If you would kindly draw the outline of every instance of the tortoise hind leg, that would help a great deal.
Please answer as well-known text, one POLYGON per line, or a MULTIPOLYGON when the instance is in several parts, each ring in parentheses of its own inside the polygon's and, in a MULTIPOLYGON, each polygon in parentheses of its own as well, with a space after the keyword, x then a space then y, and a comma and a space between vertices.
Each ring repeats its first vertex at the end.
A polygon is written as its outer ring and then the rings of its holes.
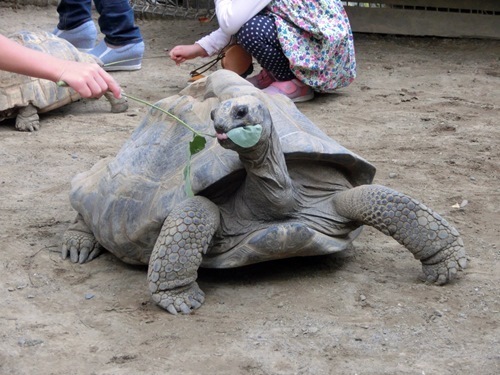
POLYGON ((380 185, 363 185, 336 194, 334 198, 334 205, 339 214, 360 223, 372 226, 386 234, 391 236, 410 251, 416 259, 420 259, 427 282, 434 282, 439 285, 445 284, 456 276, 458 271, 465 268, 467 263, 463 242, 457 230, 453 227, 443 218, 421 203, 401 193, 380 185))
POLYGON ((78 214, 74 221, 63 235, 62 258, 66 259, 69 253, 70 258, 73 263, 84 263, 90 261, 100 255, 102 251, 102 248, 96 240, 92 232, 84 221, 82 216, 78 214))
POLYGON ((210 244, 213 235, 219 226, 219 210, 215 204, 203 197, 194 197, 182 202, 173 209, 165 220, 150 258, 148 273, 149 288, 154 302, 172 314, 182 313, 187 315, 193 310, 199 308, 204 301, 204 294, 195 281, 197 277, 197 271, 202 261, 202 255, 206 253, 210 244))
POLYGON ((38 112, 37 108, 30 104, 25 107, 20 108, 16 118, 16 122, 15 126, 17 130, 22 131, 29 131, 31 132, 39 130, 40 126, 38 112))

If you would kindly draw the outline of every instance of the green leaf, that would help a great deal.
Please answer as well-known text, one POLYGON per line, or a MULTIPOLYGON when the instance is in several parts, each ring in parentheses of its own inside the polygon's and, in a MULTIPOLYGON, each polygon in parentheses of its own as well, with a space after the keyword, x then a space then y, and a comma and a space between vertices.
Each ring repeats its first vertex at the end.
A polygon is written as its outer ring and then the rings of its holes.
POLYGON ((255 125, 250 125, 248 126, 235 128, 227 132, 227 137, 233 142, 241 147, 248 148, 254 146, 259 140, 261 136, 262 132, 262 126, 259 124, 255 125))
POLYGON ((206 139, 200 135, 194 134, 193 136, 193 140, 191 141, 189 145, 190 149, 190 156, 191 156, 203 150, 206 144, 206 139))

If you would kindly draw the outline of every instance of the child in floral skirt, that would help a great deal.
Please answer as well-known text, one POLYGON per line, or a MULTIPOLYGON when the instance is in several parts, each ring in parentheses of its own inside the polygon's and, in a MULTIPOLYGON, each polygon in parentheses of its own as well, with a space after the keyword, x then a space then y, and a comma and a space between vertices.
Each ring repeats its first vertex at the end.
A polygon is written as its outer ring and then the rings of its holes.
POLYGON ((188 59, 211 56, 216 54, 227 45, 233 36, 241 46, 254 57, 263 69, 258 75, 248 78, 251 83, 269 94, 284 94, 297 103, 312 99, 315 92, 328 93, 350 84, 356 75, 356 66, 352 30, 341 1, 333 0, 215 0, 219 29, 204 37, 193 44, 176 46, 170 52, 170 57, 178 64, 188 59))

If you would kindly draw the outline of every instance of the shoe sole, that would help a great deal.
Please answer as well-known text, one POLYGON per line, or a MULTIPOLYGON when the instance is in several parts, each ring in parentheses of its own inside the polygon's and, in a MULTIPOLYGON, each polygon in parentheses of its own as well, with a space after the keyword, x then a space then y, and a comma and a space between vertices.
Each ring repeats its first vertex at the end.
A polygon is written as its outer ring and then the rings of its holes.
POLYGON ((314 93, 310 93, 310 94, 303 96, 291 99, 294 103, 305 102, 313 99, 314 97, 314 93))
POLYGON ((141 64, 137 64, 139 65, 127 66, 117 66, 119 65, 113 66, 105 66, 103 67, 105 71, 131 71, 140 70, 141 68, 141 64))

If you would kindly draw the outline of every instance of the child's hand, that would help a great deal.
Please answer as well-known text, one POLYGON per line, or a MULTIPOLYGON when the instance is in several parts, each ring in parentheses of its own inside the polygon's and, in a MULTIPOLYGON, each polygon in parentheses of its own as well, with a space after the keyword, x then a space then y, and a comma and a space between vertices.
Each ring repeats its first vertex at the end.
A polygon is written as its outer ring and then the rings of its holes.
POLYGON ((169 53, 170 58, 178 65, 186 61, 187 60, 192 59, 198 57, 207 57, 208 55, 204 49, 200 45, 196 44, 190 45, 179 45, 173 48, 169 53))

